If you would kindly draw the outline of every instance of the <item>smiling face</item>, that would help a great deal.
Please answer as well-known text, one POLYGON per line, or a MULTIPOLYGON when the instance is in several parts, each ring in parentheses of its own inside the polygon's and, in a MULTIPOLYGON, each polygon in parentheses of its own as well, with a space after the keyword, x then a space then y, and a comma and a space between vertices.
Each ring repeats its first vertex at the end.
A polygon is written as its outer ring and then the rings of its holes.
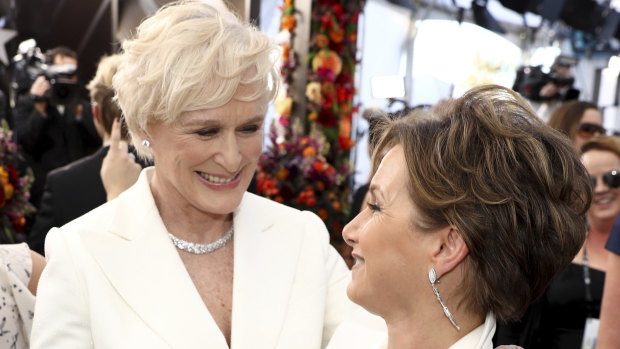
POLYGON ((603 181, 602 176, 612 171, 620 171, 620 158, 611 151, 593 149, 586 152, 582 155, 582 161, 590 176, 596 178, 596 183, 592 202, 587 214, 588 220, 591 225, 612 224, 616 219, 620 213, 620 188, 611 188, 603 181))
POLYGON ((370 197, 368 206, 352 221, 343 229, 343 236, 348 245, 353 247, 352 255, 355 259, 355 264, 352 269, 352 280, 346 291, 350 299, 372 312, 381 315, 396 309, 408 307, 419 298, 414 296, 430 289, 426 275, 432 266, 428 250, 429 238, 432 233, 422 232, 413 227, 411 218, 418 214, 411 200, 407 186, 406 162, 402 146, 398 145, 387 152, 370 184, 370 197))
POLYGON ((248 187, 255 171, 259 157, 262 151, 263 124, 267 106, 267 101, 263 99, 251 102, 242 102, 234 99, 222 107, 183 113, 175 122, 169 125, 160 122, 150 125, 149 130, 156 174, 151 185, 158 204, 182 210, 186 213, 196 212, 214 215, 225 215, 234 211, 240 203, 244 193, 248 187))

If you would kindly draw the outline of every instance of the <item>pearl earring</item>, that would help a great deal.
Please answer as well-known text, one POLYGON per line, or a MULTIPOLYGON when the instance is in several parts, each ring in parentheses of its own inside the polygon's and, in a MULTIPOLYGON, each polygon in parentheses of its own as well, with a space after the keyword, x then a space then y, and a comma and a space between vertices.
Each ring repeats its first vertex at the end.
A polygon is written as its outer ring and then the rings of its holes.
POLYGON ((150 147, 150 141, 146 139, 145 138, 142 142, 142 146, 148 148, 150 147))

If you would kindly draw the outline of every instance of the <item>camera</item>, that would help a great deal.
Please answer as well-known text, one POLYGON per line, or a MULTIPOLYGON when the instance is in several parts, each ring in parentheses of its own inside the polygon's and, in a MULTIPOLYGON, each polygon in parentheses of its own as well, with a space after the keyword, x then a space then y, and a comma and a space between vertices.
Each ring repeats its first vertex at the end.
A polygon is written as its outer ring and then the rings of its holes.
POLYGON ((13 91, 13 97, 28 93, 32 84, 37 77, 44 76, 50 83, 50 88, 42 99, 56 105, 68 105, 75 101, 79 95, 79 86, 76 78, 77 74, 77 66, 72 64, 58 65, 50 64, 51 57, 42 53, 40 49, 33 38, 20 43, 18 49, 18 53, 13 60, 13 74, 11 86, 13 91))
POLYGON ((524 66, 519 69, 512 89, 519 93, 524 97, 530 100, 535 101, 561 100, 565 101, 578 98, 579 90, 572 88, 574 81, 574 77, 561 75, 554 70, 548 73, 544 73, 541 66, 524 66), (541 96, 540 93, 542 88, 549 83, 554 84, 559 91, 552 96, 541 96))

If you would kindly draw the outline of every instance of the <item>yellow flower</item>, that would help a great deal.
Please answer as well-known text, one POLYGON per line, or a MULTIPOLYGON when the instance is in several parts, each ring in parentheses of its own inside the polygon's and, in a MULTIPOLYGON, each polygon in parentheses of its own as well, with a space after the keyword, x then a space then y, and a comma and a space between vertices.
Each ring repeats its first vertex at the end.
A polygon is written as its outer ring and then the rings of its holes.
POLYGON ((4 183, 5 199, 7 201, 11 199, 13 195, 14 191, 14 188, 12 184, 10 183, 4 183))
POLYGON ((284 95, 280 95, 276 98, 275 103, 275 110, 277 114, 285 116, 289 116, 291 113, 293 102, 292 98, 288 97, 284 95))
POLYGON ((9 175, 5 168, 4 167, 0 167, 0 182, 5 185, 9 182, 9 175))

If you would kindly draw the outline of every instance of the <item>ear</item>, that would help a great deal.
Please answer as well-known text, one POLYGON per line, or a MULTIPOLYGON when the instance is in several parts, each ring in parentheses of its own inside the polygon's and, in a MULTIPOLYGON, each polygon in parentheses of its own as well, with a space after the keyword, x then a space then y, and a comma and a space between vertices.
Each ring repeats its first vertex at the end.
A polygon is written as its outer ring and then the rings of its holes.
POLYGON ((435 266, 435 270, 438 278, 440 278, 454 269, 461 263, 468 254, 469 250, 460 233, 453 226, 448 226, 440 232, 440 246, 437 248, 432 256, 432 260, 435 266))
POLYGON ((102 124, 101 119, 101 117, 99 113, 99 109, 97 105, 96 104, 92 104, 91 107, 93 118, 96 123, 102 124))

